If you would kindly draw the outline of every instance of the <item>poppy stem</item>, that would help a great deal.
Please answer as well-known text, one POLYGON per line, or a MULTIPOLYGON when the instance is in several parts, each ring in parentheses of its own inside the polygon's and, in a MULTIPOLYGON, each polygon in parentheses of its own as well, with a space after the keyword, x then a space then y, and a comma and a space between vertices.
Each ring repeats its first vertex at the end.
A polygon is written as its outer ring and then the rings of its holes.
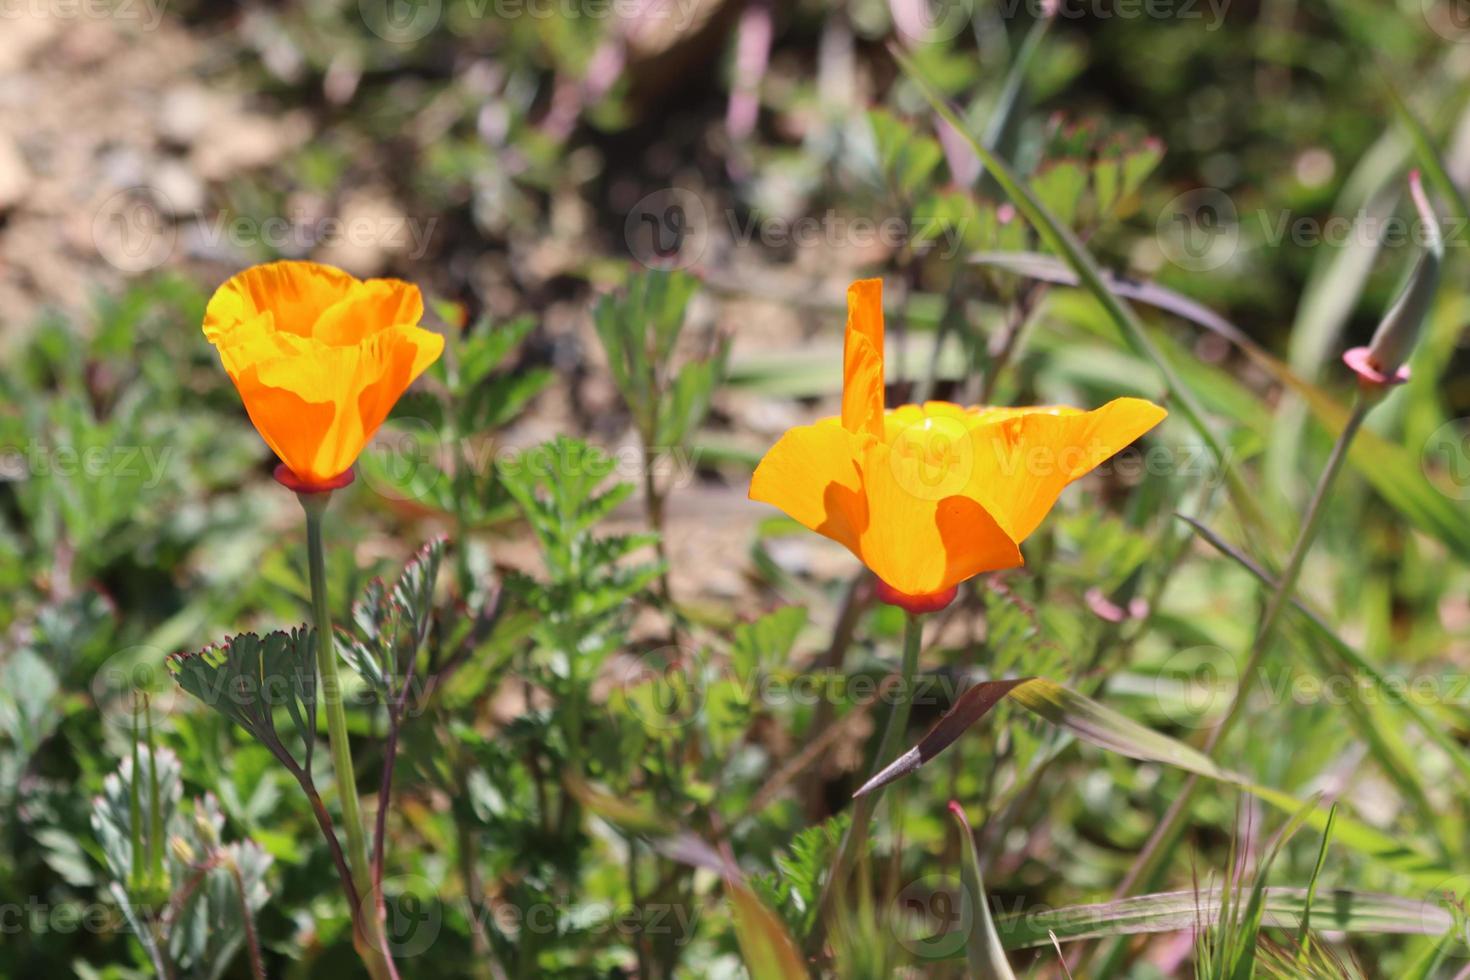
POLYGON ((366 839, 347 727, 341 678, 334 649, 333 630, 325 578, 325 553, 322 534, 322 519, 330 497, 328 493, 298 493, 306 516, 310 584, 317 636, 317 663, 321 682, 319 696, 325 708, 334 778, 337 785, 346 837, 346 850, 360 905, 351 911, 361 937, 359 952, 371 975, 378 980, 396 975, 383 950, 377 912, 378 906, 369 865, 366 839))
MULTIPOLYGON (((907 613, 905 619, 902 661, 896 683, 888 685, 882 690, 893 692, 893 707, 878 748, 869 777, 875 776, 886 768, 896 755, 907 727, 912 702, 913 688, 922 643, 923 619, 921 614, 907 613)), ((882 787, 857 798, 852 808, 852 820, 843 838, 837 858, 824 885, 810 942, 813 948, 822 942, 826 917, 836 895, 845 886, 864 844, 868 839, 868 830, 874 811, 884 791, 882 787)))

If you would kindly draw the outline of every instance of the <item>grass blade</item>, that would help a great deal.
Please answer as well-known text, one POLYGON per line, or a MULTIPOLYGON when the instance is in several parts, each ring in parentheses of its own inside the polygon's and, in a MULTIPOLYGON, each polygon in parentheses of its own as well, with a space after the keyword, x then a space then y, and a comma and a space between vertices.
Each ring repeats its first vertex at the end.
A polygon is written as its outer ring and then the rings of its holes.
MULTIPOLYGON (((1292 816, 1305 806, 1292 794, 1259 784, 1220 766, 1199 750, 1140 724, 1095 701, 1044 678, 982 682, 971 688, 919 743, 863 785, 855 795, 863 796, 918 769, 943 751, 1005 697, 1085 741, 1128 758, 1173 766, 1198 776, 1233 785, 1292 816)), ((1343 844, 1427 887, 1439 887, 1452 875, 1446 865, 1421 850, 1371 826, 1339 815, 1332 819, 1343 844)), ((1331 814, 1318 806, 1309 810, 1305 822, 1322 832, 1331 814)))
POLYGON ((735 879, 726 878, 725 887, 731 906, 738 944, 750 976, 762 980, 808 980, 809 974, 795 943, 778 917, 747 887, 735 879))
POLYGON ((971 924, 971 931, 965 946, 971 976, 998 980, 1017 980, 1007 960, 991 914, 973 834, 962 807, 956 801, 950 801, 949 809, 960 830, 963 854, 962 878, 966 892, 974 907, 971 924))
MULTIPOLYGON (((1006 950, 1031 948, 1048 944, 1052 933, 1064 943, 1120 936, 1177 932, 1195 929, 1199 922, 1213 919, 1227 899, 1222 886, 1198 891, 1186 890, 1152 894, 1108 902, 1004 915, 995 920, 995 927, 1006 950)), ((1313 907, 1312 919, 1321 930, 1354 934, 1446 935, 1455 925, 1448 909, 1427 907, 1422 899, 1347 890, 1328 890, 1314 897, 1308 888, 1266 887, 1263 892, 1262 923, 1271 928, 1300 929, 1309 906, 1313 907)))

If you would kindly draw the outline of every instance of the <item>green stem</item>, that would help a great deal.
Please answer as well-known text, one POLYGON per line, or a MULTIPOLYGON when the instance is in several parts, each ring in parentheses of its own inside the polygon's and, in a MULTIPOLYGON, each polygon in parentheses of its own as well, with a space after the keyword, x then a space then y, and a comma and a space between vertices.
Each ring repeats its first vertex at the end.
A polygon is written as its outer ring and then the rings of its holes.
MULTIPOLYGON (((1351 444, 1361 424, 1377 400, 1359 395, 1352 413, 1337 438, 1326 465, 1319 478, 1291 552, 1264 611, 1238 687, 1227 713, 1205 741, 1204 752, 1213 759, 1219 746, 1243 716, 1264 659, 1282 616, 1294 593, 1305 558, 1317 534, 1331 488, 1347 458, 1351 444)), ((1191 776, 1117 890, 1116 897, 1123 898, 1137 890, 1149 890, 1155 887, 1168 857, 1177 845, 1200 784, 1198 777, 1191 776)), ((1088 975, 1107 976, 1117 966, 1123 951, 1122 944, 1114 941, 1100 958, 1102 966, 1088 975)))
POLYGON ((298 495, 306 515, 310 583, 317 636, 317 662, 321 680, 320 697, 325 709, 334 777, 337 785, 346 837, 346 851, 361 907, 352 910, 360 932, 362 945, 359 952, 374 978, 391 976, 393 971, 382 950, 376 899, 368 858, 368 851, 347 726, 342 683, 333 644, 333 630, 325 577, 325 555, 322 534, 322 518, 331 493, 304 493, 298 495))
MULTIPOLYGON (((906 730, 912 702, 913 688, 922 642, 922 617, 908 613, 905 623, 902 660, 897 683, 894 687, 895 701, 875 757, 870 777, 882 771, 895 757, 906 730)), ((858 798, 853 806, 851 823, 844 837, 835 863, 823 889, 816 921, 810 941, 811 947, 820 944, 829 907, 846 882, 868 837, 868 830, 874 810, 884 792, 882 787, 858 798)))

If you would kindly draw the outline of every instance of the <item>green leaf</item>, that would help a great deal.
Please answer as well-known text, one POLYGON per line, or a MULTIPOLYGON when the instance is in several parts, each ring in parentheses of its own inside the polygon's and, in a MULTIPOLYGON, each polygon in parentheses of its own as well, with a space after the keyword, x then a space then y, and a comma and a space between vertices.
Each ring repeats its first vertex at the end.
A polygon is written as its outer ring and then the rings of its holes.
POLYGON ((182 794, 181 765, 176 754, 165 748, 151 750, 146 746, 139 746, 133 758, 123 759, 117 770, 104 778, 102 793, 93 801, 91 823, 111 877, 149 903, 168 893, 168 882, 146 882, 139 877, 143 863, 141 853, 135 851, 135 845, 144 852, 167 851, 167 840, 149 840, 154 822, 151 815, 156 807, 161 819, 158 826, 167 826, 175 816, 182 794))
POLYGON ((867 115, 883 176, 895 190, 906 196, 913 196, 927 184, 944 157, 943 149, 937 140, 927 135, 916 133, 908 122, 883 109, 873 109, 867 115))
POLYGON ((724 376, 728 349, 728 343, 721 343, 714 356, 708 359, 689 361, 679 371, 672 385, 660 403, 659 422, 652 447, 665 451, 685 445, 689 437, 702 423, 707 415, 713 394, 724 376))
POLYGON ((316 695, 315 632, 302 627, 286 632, 272 632, 263 638, 248 632, 227 640, 223 647, 211 647, 196 653, 171 655, 167 665, 182 689, 246 730, 295 775, 310 772, 316 732, 316 695), (304 748, 300 761, 283 741, 274 718, 278 707, 284 707, 304 748))
POLYGON ((462 391, 480 384, 493 371, 501 366, 513 349, 520 345, 535 327, 535 319, 526 316, 495 327, 487 320, 479 321, 467 338, 462 341, 457 352, 459 363, 459 384, 462 391))
POLYGON ((459 416, 460 431, 464 433, 477 433, 501 428, 518 416, 527 403, 547 387, 556 374, 551 369, 537 368, 512 373, 502 377, 485 379, 477 383, 462 403, 459 416))
POLYGON ((1071 227, 1076 224, 1088 182, 1088 174, 1081 164, 1073 160, 1059 160, 1044 166, 1031 177, 1031 186, 1040 205, 1048 210, 1060 224, 1071 227))
POLYGON ((798 635, 807 623, 809 612, 804 606, 791 605, 780 608, 753 621, 735 626, 732 639, 732 666, 742 683, 748 683, 757 671, 784 664, 788 660, 798 635))
POLYGON ((962 878, 966 894, 972 909, 970 934, 965 945, 971 976, 1000 980, 1016 980, 1007 959, 991 913, 973 833, 962 807, 956 802, 950 801, 949 809, 959 828, 963 855, 962 878))
POLYGON ((740 951, 751 977, 763 980, 805 980, 810 977, 798 948, 780 919, 743 883, 727 877, 725 883, 726 896, 730 904, 740 951))
POLYGON ((406 565, 391 590, 386 590, 381 580, 370 581, 351 611, 355 632, 343 631, 336 646, 345 662, 372 687, 384 703, 392 703, 405 683, 420 649, 427 643, 434 618, 434 593, 447 539, 440 535, 426 543, 406 565))

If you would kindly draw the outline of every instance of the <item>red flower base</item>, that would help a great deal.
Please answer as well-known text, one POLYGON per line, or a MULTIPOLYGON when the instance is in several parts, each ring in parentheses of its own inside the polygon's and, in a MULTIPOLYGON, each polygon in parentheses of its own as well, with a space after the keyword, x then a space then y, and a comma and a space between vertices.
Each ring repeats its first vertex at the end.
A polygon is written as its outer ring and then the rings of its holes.
POLYGON ((1396 373, 1391 376, 1384 373, 1372 363, 1369 347, 1356 347, 1344 352, 1343 360, 1358 376, 1360 383, 1366 387, 1383 387, 1402 384, 1408 381, 1410 376, 1408 365, 1401 366, 1396 373))
POLYGON ((880 601, 899 607, 914 615, 938 611, 949 605, 957 597, 958 585, 939 592, 914 595, 898 591, 880 579, 877 583, 875 594, 880 601))
POLYGON ((323 483, 314 483, 302 480, 282 462, 275 469, 273 475, 277 482, 288 489, 300 494, 328 493, 349 486, 354 481, 354 473, 351 468, 323 483))

